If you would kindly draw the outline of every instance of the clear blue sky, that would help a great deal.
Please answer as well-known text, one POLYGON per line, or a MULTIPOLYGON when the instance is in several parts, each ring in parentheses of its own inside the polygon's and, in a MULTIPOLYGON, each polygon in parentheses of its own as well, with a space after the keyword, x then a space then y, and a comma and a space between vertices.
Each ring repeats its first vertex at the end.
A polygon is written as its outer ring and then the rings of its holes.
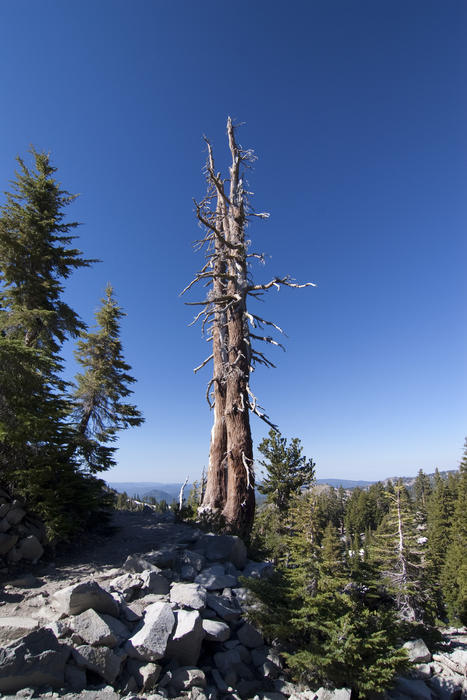
MULTIPOLYGON (((51 152, 64 187, 83 194, 69 209, 69 218, 81 221, 80 246, 86 256, 104 260, 92 269, 77 272, 67 286, 67 299, 89 324, 108 280, 128 314, 122 333, 126 356, 138 381, 133 399, 147 416, 144 427, 121 434, 118 467, 108 474, 108 480, 174 481, 197 476, 207 461, 211 416, 204 397, 209 370, 194 376, 192 370, 210 351, 197 328, 188 328, 192 311, 177 297, 202 262, 190 247, 198 233, 191 199, 203 195, 204 132, 213 140, 219 162, 225 162, 225 123, 227 115, 246 123, 239 134, 242 145, 254 147, 259 159, 250 177, 257 209, 271 212, 271 218, 250 228, 254 248, 271 254, 267 267, 257 271, 261 280, 283 273, 318 283, 318 288, 269 294, 263 313, 287 329, 287 353, 274 352, 277 370, 259 369, 253 379, 254 390, 286 437, 300 436, 307 455, 316 458, 319 477, 375 478, 457 466, 467 429, 466 316, 466 3, 461 1, 399 0, 298 0, 286 3, 273 0, 131 0, 4 0, 0 5, 1 43, 0 190, 6 189, 18 154, 26 154, 29 144, 51 152)), ((253 418, 255 445, 267 431, 253 418)), ((69 373, 74 373, 71 348, 66 349, 69 373)))

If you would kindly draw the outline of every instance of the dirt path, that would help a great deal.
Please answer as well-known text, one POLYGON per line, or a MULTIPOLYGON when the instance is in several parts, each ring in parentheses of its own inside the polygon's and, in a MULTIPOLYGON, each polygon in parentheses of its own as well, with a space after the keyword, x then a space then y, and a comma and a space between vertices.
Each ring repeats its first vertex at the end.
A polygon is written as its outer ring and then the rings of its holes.
POLYGON ((83 536, 81 542, 76 542, 59 552, 52 561, 44 561, 26 570, 0 578, 0 617, 19 615, 43 619, 42 608, 47 602, 47 598, 57 590, 73 583, 93 577, 97 579, 106 578, 112 569, 121 567, 128 555, 187 544, 193 540, 194 529, 188 525, 164 521, 164 517, 152 512, 115 511, 108 526, 104 530, 83 536))

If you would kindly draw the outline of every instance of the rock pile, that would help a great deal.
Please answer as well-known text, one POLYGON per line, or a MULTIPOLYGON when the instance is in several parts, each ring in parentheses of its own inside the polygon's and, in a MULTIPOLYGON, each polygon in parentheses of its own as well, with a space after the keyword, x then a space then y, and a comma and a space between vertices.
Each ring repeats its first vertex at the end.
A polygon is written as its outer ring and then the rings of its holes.
POLYGON ((440 698, 444 700, 460 700, 467 697, 467 636, 463 635, 458 635, 452 630, 447 630, 445 635, 446 643, 446 650, 442 653, 436 653, 432 655, 422 639, 408 641, 404 645, 414 666, 408 677, 398 677, 393 688, 384 695, 387 700, 403 700, 407 698, 417 698, 429 700, 440 698))
POLYGON ((0 488, 0 570, 8 570, 11 564, 15 564, 21 561, 35 562, 43 555, 46 539, 45 530, 41 521, 28 514, 23 503, 17 499, 13 499, 4 489, 0 488))
MULTIPOLYGON (((0 692, 7 694, 24 693, 26 688, 54 689, 62 696, 70 698, 118 698, 122 697, 171 698, 187 697, 196 700, 234 700, 242 698, 310 700, 329 696, 301 689, 288 682, 283 675, 281 658, 275 649, 266 645, 261 635, 243 616, 248 594, 238 581, 240 576, 265 577, 272 571, 270 564, 248 561, 245 545, 239 538, 225 535, 217 536, 194 531, 192 541, 169 548, 129 556, 121 568, 96 574, 95 578, 70 585, 55 592, 41 609, 41 623, 31 618, 0 618, 0 692)), ((335 698, 349 699, 350 692, 343 689, 335 698)))

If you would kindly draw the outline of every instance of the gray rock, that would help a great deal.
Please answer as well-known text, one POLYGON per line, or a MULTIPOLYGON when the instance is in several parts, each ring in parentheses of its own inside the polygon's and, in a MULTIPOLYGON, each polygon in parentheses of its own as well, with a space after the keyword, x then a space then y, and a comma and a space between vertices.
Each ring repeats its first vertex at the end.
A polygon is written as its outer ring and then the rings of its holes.
POLYGON ((182 580, 188 581, 192 582, 195 578, 197 574, 197 570, 192 566, 188 564, 185 564, 181 566, 180 571, 180 576, 182 580))
POLYGON ((251 624, 247 622, 243 625, 237 630, 237 636, 240 641, 244 645, 249 648, 256 648, 264 645, 264 640, 260 632, 254 628, 251 624))
POLYGON ((265 691, 267 692, 262 692, 255 696, 255 700, 286 700, 287 696, 284 694, 280 692, 276 691, 265 691))
POLYGON ((14 616, 16 617, 0 617, 0 644, 3 646, 13 641, 21 638, 25 636, 35 629, 39 627, 38 621, 32 618, 28 617, 14 616))
POLYGON ((459 677, 454 677, 454 675, 446 676, 448 675, 439 676, 435 675, 427 681, 427 685, 434 691, 436 698, 440 698, 442 700, 453 700, 462 697, 463 688, 459 677))
POLYGON ((156 564, 146 558, 141 557, 137 555, 129 555, 125 561, 122 567, 125 570, 131 573, 141 573, 148 570, 151 571, 161 571, 156 564))
POLYGON ((144 620, 140 625, 138 631, 126 642, 125 649, 130 657, 150 661, 156 661, 160 659, 164 656, 166 649, 168 640, 175 623, 175 617, 169 604, 161 602, 156 602, 147 607, 144 620))
POLYGON ((11 527, 11 525, 6 518, 4 518, 0 520, 0 533, 4 533, 8 531, 11 527))
POLYGON ((225 574, 224 568, 221 564, 217 564, 202 570, 195 578, 195 583, 202 585, 209 591, 216 590, 221 590, 227 587, 236 586, 238 582, 236 577, 231 575, 225 574))
POLYGON ((42 545, 38 539, 35 535, 30 535, 20 540, 18 547, 20 553, 22 558, 34 562, 38 560, 43 554, 44 550, 42 545))
POLYGON ((274 663, 268 659, 260 666, 260 670, 262 677, 269 679, 277 679, 280 672, 280 668, 274 663))
POLYGON ((92 671, 100 676, 109 683, 113 683, 119 674, 122 663, 126 659, 126 655, 121 649, 113 650, 107 647, 96 647, 88 645, 81 645, 72 651, 74 660, 79 667, 92 671))
POLYGON ((171 686, 177 691, 183 691, 190 690, 195 687, 202 688, 206 688, 206 676, 202 670, 191 666, 184 666, 174 671, 171 682, 171 686))
POLYGON ((262 562, 248 561, 243 571, 243 576, 247 578, 264 579, 268 578, 272 575, 274 571, 274 565, 270 562, 262 562))
POLYGON ((122 603, 120 606, 120 612, 122 617, 126 620, 131 623, 141 621, 142 615, 138 609, 133 605, 129 605, 126 603, 122 603))
POLYGON ((88 609, 71 620, 71 628, 85 643, 94 646, 106 646, 113 648, 117 646, 129 637, 129 631, 122 622, 116 618, 108 615, 102 615, 96 612, 92 609, 88 609))
POLYGON ((180 664, 184 666, 193 666, 197 664, 201 649, 202 642, 204 638, 204 632, 202 623, 202 619, 198 611, 194 610, 177 610, 175 613, 176 621, 176 625, 173 633, 168 642, 166 653, 167 658, 174 659, 180 664))
POLYGON ((69 648, 59 643, 50 630, 39 629, 22 638, 19 642, 0 648, 0 692, 6 693, 18 691, 22 688, 46 685, 53 687, 62 687, 64 683, 64 668, 70 654, 69 648))
POLYGON ((159 678, 161 670, 161 666, 153 663, 146 663, 138 661, 134 659, 129 659, 127 663, 127 670, 135 680, 138 688, 140 688, 144 691, 154 689, 159 678))
POLYGON ((170 591, 170 600, 171 602, 181 606, 197 610, 204 608, 206 604, 206 589, 200 585, 195 583, 174 583, 170 591))
POLYGON ((4 518, 7 514, 11 508, 11 503, 7 503, 9 502, 5 503, 2 503, 0 506, 0 518, 4 518))
POLYGON ((175 549, 172 547, 168 549, 155 550, 145 555, 146 559, 153 564, 163 569, 167 568, 171 568, 175 566, 178 559, 178 555, 175 549))
POLYGON ((15 507, 13 503, 13 506, 6 515, 6 519, 13 525, 19 524, 26 514, 25 510, 19 506, 15 507))
POLYGON ((402 647, 407 650, 410 661, 414 663, 427 663, 431 661, 432 657, 430 652, 423 639, 419 639, 415 640, 410 640, 406 642, 402 647))
POLYGON ((247 557, 247 551, 244 543, 239 537, 230 535, 224 535, 204 534, 198 540, 194 549, 201 553, 210 561, 229 561, 233 563, 237 569, 243 569, 246 563, 247 557))
POLYGON ((229 639, 231 634, 229 625, 223 622, 214 620, 203 619, 202 624, 205 634, 206 641, 220 642, 224 642, 229 639))
POLYGON ((217 689, 222 692, 226 692, 230 689, 228 685, 223 678, 220 672, 216 669, 212 669, 211 674, 215 684, 216 684, 217 689))
POLYGON ((190 566, 194 568, 196 572, 200 572, 204 568, 206 560, 205 557, 198 552, 187 550, 182 551, 178 558, 180 566, 190 566))
POLYGON ((78 693, 69 693, 60 696, 60 700, 120 700, 120 694, 116 693, 111 686, 107 686, 97 689, 99 690, 84 690, 78 693))
POLYGON ((6 534, 2 533, 0 536, 0 556, 5 554, 11 550, 15 545, 18 540, 18 535, 6 534))
POLYGON ((208 607, 215 611, 219 617, 229 622, 238 620, 242 613, 242 611, 238 603, 235 598, 230 598, 223 596, 219 596, 208 593, 206 602, 207 602, 208 607))
POLYGON ((65 686, 73 690, 80 691, 86 688, 87 680, 85 671, 74 664, 75 663, 68 662, 65 667, 65 686))
POLYGON ((409 697, 422 700, 431 700, 431 692, 427 685, 422 680, 418 680, 402 677, 398 677, 394 687, 394 691, 402 693, 409 697))
POLYGON ((251 653, 252 659, 253 664, 257 667, 259 667, 267 661, 268 649, 264 646, 257 648, 253 649, 251 653))
POLYGON ((232 650, 221 652, 214 654, 213 659, 216 666, 220 672, 224 674, 231 670, 235 670, 235 666, 236 666, 242 663, 240 655, 234 648, 232 650))
POLYGON ((119 576, 109 583, 110 590, 119 592, 127 602, 132 600, 136 593, 143 585, 143 581, 140 575, 134 574, 128 572, 128 573, 119 576))
POLYGON ((102 588, 94 581, 87 581, 83 583, 74 584, 58 591, 53 596, 53 603, 58 610, 66 615, 77 615, 91 608, 97 612, 108 614, 117 617, 119 610, 118 604, 110 594, 102 588))
POLYGON ((350 700, 351 696, 351 689, 343 688, 332 690, 324 688, 320 688, 316 693, 316 700, 350 700))
POLYGON ((142 582, 141 593, 152 593, 160 595, 164 595, 169 593, 170 587, 168 581, 162 574, 154 570, 147 570, 141 573, 141 578, 142 582))

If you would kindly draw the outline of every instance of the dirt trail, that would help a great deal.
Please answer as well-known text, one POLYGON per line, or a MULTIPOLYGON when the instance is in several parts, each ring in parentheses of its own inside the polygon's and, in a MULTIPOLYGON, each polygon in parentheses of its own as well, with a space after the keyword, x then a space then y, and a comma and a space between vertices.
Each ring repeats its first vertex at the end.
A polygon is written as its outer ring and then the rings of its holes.
POLYGON ((151 512, 116 511, 105 530, 84 535, 80 542, 76 542, 61 551, 50 561, 42 561, 34 566, 16 573, 0 576, 0 618, 15 615, 27 616, 42 619, 41 608, 47 603, 47 598, 57 590, 73 583, 93 577, 97 579, 104 578, 113 569, 121 567, 128 555, 138 553, 190 543, 193 539, 194 529, 188 525, 164 521, 164 516, 151 512))

